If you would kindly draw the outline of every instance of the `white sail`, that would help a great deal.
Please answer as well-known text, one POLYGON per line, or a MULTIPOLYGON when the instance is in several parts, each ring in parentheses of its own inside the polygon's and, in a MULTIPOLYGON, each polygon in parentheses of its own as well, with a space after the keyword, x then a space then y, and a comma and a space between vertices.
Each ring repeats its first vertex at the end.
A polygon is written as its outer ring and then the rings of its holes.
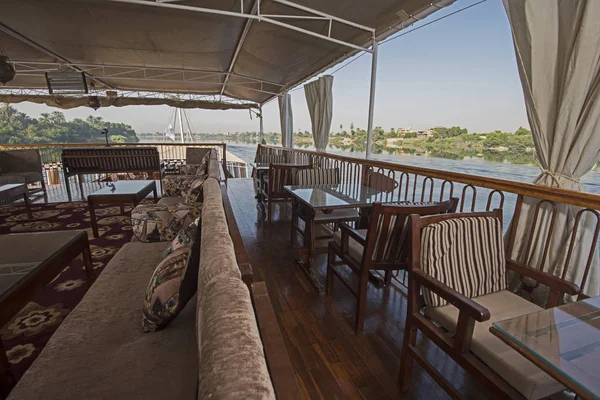
POLYGON ((166 136, 172 140, 175 140, 175 132, 173 126, 169 123, 168 127, 167 128, 164 133, 165 133, 166 136))

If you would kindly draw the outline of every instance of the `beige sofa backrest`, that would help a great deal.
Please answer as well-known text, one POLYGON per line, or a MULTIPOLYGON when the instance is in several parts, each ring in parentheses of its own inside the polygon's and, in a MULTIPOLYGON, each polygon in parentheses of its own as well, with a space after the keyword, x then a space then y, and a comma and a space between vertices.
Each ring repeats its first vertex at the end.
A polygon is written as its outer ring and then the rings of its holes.
POLYGON ((197 327, 197 337, 199 360, 199 399, 249 398, 258 399, 274 399, 275 395, 268 369, 248 287, 242 281, 224 210, 220 184, 216 179, 208 178, 203 185, 204 199, 202 218, 201 259, 198 282, 197 327))

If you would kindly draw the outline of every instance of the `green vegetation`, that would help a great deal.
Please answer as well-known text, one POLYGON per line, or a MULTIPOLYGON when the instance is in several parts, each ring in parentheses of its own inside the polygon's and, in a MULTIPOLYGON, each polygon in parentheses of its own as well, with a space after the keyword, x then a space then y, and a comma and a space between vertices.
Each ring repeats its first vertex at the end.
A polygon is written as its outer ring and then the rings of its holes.
POLYGON ((129 125, 104 121, 101 117, 90 116, 85 119, 74 119, 68 122, 62 112, 43 113, 39 118, 33 118, 9 105, 0 106, 0 144, 24 144, 47 143, 103 143, 105 139, 101 134, 103 128, 108 129, 110 141, 117 143, 134 142, 139 141, 135 131, 129 125))
MULTIPOLYGON (((468 133, 467 129, 456 126, 450 128, 444 127, 437 127, 428 131, 402 130, 393 128, 386 132, 380 127, 373 128, 373 153, 379 154, 384 152, 390 154, 418 154, 453 159, 462 159, 466 157, 480 157, 495 161, 528 164, 534 164, 533 152, 534 144, 531 132, 522 126, 513 133, 498 131, 486 133, 468 133)), ((332 134, 329 142, 336 147, 344 150, 362 152, 366 150, 366 131, 355 127, 352 123, 350 132, 344 131, 332 134)))
MULTIPOLYGON (((424 131, 391 128, 387 131, 377 125, 373 130, 373 153, 404 154, 413 154, 454 159, 462 159, 466 157, 479 157, 494 161, 527 164, 534 164, 534 147, 533 138, 530 131, 520 126, 514 133, 498 131, 484 133, 469 133, 467 129, 456 126, 450 127, 438 127, 424 131)), ((57 112, 43 114, 37 119, 18 111, 13 107, 7 105, 0 108, 0 144, 71 143, 101 143, 105 140, 101 133, 102 129, 108 128, 111 142, 118 143, 137 142, 141 139, 146 142, 161 142, 165 140, 163 133, 143 133, 138 136, 131 127, 122 123, 108 122, 99 117, 90 116, 85 119, 66 120, 63 113, 57 112)), ((347 130, 340 124, 338 132, 333 132, 330 137, 330 146, 352 152, 362 152, 366 151, 367 131, 351 124, 347 130)), ((252 144, 259 144, 259 131, 228 133, 193 133, 194 140, 206 142, 228 142, 252 144)), ((299 131, 294 133, 294 145, 299 148, 307 148, 313 145, 312 134, 308 131, 299 131)), ((281 143, 281 134, 276 132, 265 132, 264 137, 267 144, 276 145, 281 143)))

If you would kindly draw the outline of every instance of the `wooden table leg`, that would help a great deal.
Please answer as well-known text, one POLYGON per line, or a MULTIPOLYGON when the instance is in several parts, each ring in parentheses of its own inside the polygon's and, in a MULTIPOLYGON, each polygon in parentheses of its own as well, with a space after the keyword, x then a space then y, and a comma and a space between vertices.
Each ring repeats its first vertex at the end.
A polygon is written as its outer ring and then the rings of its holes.
POLYGON ((31 207, 29 199, 28 194, 26 191, 23 195, 24 202, 26 207, 27 214, 29 219, 33 219, 32 210, 31 212, 31 207))
POLYGON ((9 396, 8 395, 14 386, 16 382, 11 370, 10 364, 3 345, 0 339, 0 398, 5 399, 9 396))
POLYGON ((95 212, 93 200, 88 199, 88 208, 92 227, 93 235, 96 238, 100 237, 99 236, 98 229, 95 212))
POLYGON ((155 183, 153 190, 154 199, 154 203, 157 203, 158 202, 158 198, 156 185, 155 183))
POLYGON ((82 252, 83 260, 89 287, 90 285, 90 288, 95 279, 95 275, 93 267, 93 264, 91 256, 91 252, 89 242, 86 237, 86 243, 82 252))
POLYGON ((80 192, 82 200, 86 200, 85 199, 83 188, 83 183, 82 176, 83 175, 79 174, 77 176, 78 179, 80 192))

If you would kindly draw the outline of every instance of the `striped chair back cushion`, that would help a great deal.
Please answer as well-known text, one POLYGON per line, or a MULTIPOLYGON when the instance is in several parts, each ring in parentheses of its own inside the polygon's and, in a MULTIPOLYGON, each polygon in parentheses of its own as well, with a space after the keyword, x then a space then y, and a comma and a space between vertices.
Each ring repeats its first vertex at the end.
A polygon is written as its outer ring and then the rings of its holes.
POLYGON ((340 184, 340 173, 338 168, 334 168, 326 169, 317 168, 315 169, 303 169, 297 171, 297 185, 321 185, 340 184))
MULTIPOLYGON (((468 298, 473 298, 506 289, 507 283, 501 221, 492 217, 460 217, 446 220, 426 226, 421 232, 421 268, 424 272, 455 290, 468 298)), ((423 287, 423 296, 426 305, 436 307, 446 305, 447 301, 423 287)))

